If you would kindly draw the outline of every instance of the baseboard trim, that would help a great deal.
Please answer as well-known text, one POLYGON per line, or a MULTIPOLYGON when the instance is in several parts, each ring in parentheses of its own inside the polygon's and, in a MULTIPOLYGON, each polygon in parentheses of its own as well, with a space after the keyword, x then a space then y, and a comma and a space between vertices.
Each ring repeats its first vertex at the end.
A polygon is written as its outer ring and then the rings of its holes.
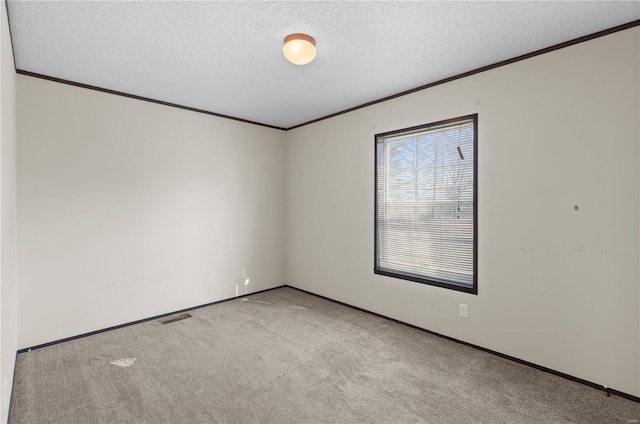
POLYGON ((395 322, 448 340, 486 352, 511 361, 545 372, 594 388, 604 392, 608 395, 612 394, 640 403, 640 397, 636 396, 617 390, 577 377, 555 370, 512 356, 464 341, 430 330, 411 324, 343 302, 293 286, 287 285, 285 286, 320 298, 363 312, 395 322))
POLYGON ((17 354, 19 354, 54 345, 94 335, 134 325, 159 319, 168 316, 194 310, 237 299, 285 287, 287 285, 281 285, 279 286, 250 293, 240 296, 236 296, 204 304, 158 315, 118 325, 77 335, 25 348, 17 350, 17 354))

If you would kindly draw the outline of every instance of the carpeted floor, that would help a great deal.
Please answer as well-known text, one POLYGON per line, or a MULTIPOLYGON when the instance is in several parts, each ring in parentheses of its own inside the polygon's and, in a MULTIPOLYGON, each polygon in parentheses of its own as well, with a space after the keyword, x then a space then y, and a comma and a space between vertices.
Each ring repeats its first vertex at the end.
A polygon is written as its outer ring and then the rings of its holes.
POLYGON ((152 321, 20 354, 18 358, 10 418, 10 424, 52 423, 79 424, 108 423, 307 423, 330 422, 409 423, 592 423, 603 424, 636 422, 640 417, 640 404, 615 396, 607 398, 603 392, 433 335, 290 288, 281 288, 192 311, 193 318, 165 325, 152 321))

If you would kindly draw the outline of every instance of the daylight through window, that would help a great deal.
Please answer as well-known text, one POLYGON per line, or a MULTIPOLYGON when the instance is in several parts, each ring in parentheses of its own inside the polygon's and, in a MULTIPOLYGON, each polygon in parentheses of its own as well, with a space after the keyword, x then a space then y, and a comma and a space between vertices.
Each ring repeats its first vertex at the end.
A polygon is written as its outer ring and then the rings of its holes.
POLYGON ((383 134, 376 135, 376 166, 375 273, 473 293, 477 293, 477 253, 476 226, 477 172, 476 167, 477 145, 477 114, 383 134))

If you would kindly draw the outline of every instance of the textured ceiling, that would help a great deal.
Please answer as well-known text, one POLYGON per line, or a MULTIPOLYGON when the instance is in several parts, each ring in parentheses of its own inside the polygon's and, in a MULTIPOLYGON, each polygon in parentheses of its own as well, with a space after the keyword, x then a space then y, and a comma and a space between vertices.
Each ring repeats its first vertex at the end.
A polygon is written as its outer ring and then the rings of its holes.
POLYGON ((628 22, 640 19, 640 2, 383 2, 217 1, 199 2, 173 1, 8 1, 8 8, 17 69, 286 128, 384 97, 628 22), (294 32, 308 33, 317 40, 317 58, 308 66, 295 66, 286 61, 281 53, 283 37, 294 32))

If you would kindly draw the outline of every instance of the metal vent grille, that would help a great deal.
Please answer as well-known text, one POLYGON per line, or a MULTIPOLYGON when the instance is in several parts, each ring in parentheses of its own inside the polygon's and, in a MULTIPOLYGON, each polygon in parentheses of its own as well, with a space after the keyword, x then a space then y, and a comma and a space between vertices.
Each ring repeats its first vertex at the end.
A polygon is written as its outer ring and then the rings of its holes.
POLYGON ((187 313, 182 313, 184 314, 175 315, 159 321, 162 324, 168 324, 172 323, 186 319, 191 318, 191 315, 187 313))

